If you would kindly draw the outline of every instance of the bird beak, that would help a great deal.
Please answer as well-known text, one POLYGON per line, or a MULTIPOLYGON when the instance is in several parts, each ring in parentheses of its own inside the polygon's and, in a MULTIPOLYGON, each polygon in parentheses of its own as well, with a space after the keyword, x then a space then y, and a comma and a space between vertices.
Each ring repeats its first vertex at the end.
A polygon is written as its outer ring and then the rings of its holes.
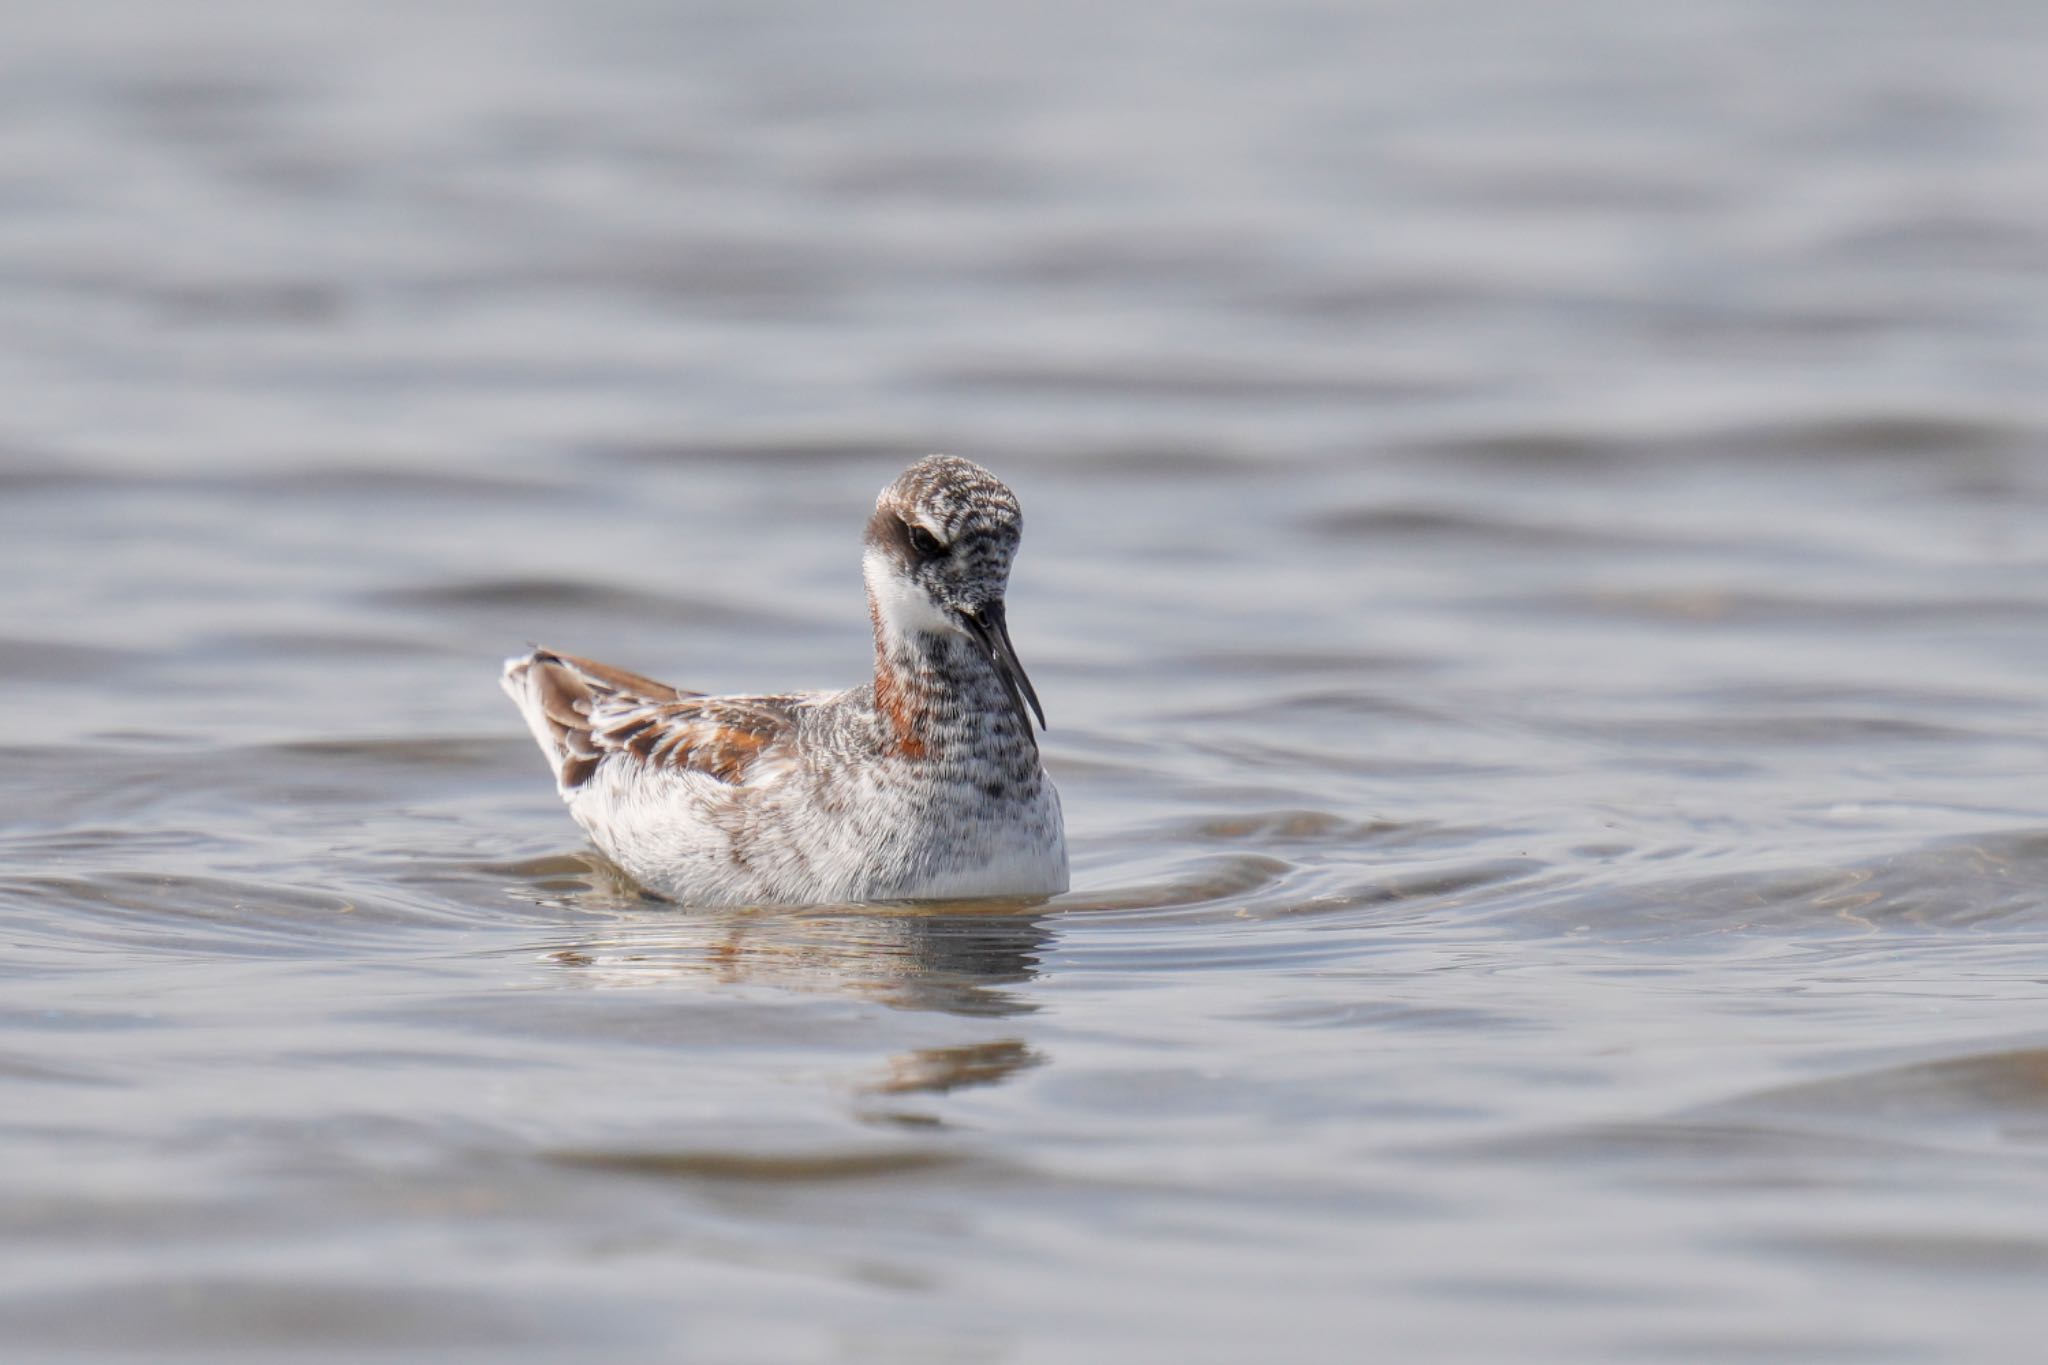
POLYGON ((1046 728, 1042 706, 1015 652, 1007 630, 1005 606, 1001 601, 994 601, 975 611, 962 612, 962 619, 969 632, 988 653, 1005 685, 1014 708, 1028 733, 1030 729, 1030 717, 1025 710, 1036 715, 1041 729, 1046 728))

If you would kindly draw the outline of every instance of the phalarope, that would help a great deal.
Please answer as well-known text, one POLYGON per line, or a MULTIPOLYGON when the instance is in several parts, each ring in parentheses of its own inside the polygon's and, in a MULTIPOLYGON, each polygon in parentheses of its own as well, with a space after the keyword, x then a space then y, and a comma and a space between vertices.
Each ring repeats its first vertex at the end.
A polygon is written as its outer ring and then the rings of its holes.
POLYGON ((1059 798, 1042 767, 1027 708, 1044 725, 1043 710, 1009 640, 1003 595, 1023 524, 1015 495, 989 472, 966 460, 936 454, 913 465, 880 494, 866 529, 863 568, 875 645, 873 681, 842 692, 711 698, 548 649, 506 661, 502 680, 554 771, 559 792, 597 847, 644 887, 689 904, 722 905, 1053 895, 1068 889, 1068 865, 1059 798))

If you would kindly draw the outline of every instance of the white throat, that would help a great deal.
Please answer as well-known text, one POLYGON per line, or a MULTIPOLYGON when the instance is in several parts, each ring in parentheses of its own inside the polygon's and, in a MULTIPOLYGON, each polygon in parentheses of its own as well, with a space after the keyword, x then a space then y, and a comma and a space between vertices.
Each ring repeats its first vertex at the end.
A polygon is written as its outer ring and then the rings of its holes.
POLYGON ((964 635, 965 631, 953 617, 935 606, 923 589, 903 576, 895 562, 879 549, 869 547, 863 557, 863 574, 885 642, 892 647, 907 646, 919 635, 964 635))

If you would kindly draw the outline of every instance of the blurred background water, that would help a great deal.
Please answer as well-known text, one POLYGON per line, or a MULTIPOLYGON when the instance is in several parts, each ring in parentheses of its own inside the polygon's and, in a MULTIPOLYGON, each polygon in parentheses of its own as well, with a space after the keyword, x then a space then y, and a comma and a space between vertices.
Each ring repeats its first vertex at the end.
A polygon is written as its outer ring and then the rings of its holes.
POLYGON ((8 1358, 866 1361, 2031 1358, 2048 1323, 2048 1022, 2048 11, 2034 3, 1082 4, 29 4, 10 7, 0 69, 0 1337, 8 1358), (1077 858, 1074 892, 1038 910, 699 912, 638 899, 591 860, 496 680, 497 660, 534 639, 713 691, 850 685, 867 663, 856 542, 875 489, 931 449, 987 462, 1019 490, 1030 521, 1010 616, 1041 693, 1077 858))

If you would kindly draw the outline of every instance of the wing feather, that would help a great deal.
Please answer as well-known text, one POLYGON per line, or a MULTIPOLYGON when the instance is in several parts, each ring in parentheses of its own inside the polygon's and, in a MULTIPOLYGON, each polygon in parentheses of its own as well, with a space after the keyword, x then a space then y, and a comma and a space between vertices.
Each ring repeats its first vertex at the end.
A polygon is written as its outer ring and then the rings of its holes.
POLYGON ((566 654, 540 650, 506 665, 505 686, 527 713, 530 726, 553 763, 564 795, 588 783, 606 760, 614 758, 681 772, 695 772, 737 788, 778 769, 794 746, 796 697, 708 697, 683 691, 630 672, 566 654))

